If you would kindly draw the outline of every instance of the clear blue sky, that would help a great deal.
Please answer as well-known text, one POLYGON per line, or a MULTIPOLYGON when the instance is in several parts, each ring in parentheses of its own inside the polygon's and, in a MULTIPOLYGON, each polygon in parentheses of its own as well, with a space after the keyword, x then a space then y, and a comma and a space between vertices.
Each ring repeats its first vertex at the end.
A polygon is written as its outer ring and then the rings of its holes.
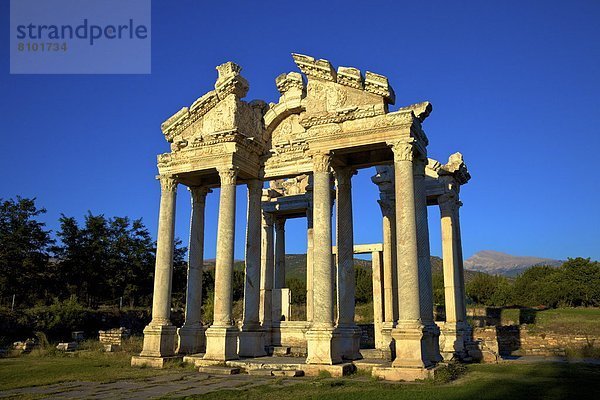
MULTIPOLYGON (((148 75, 9 75, 8 44, 8 1, 0 2, 2 63, 0 67, 1 173, 0 197, 33 196, 49 211, 44 218, 50 228, 57 229, 60 212, 80 218, 88 211, 143 219, 154 236, 156 230, 160 188, 156 180, 155 155, 169 150, 159 128, 162 121, 212 88, 217 75, 213 67, 230 59, 241 65, 251 87, 247 99, 278 100, 274 79, 279 73, 297 70, 289 53, 297 52, 328 59, 335 65, 351 66, 387 75, 397 94, 397 107, 425 100, 432 101, 435 110, 423 125, 430 139, 429 156, 443 162, 455 150, 463 153, 473 177, 463 191, 462 226, 465 257, 483 249, 563 259, 578 256, 600 259, 600 187, 598 175, 600 116, 600 1, 515 1, 489 2, 407 1, 373 2, 331 1, 213 2, 153 0, 152 15, 152 73, 148 75)), ((382 240, 376 188, 369 180, 372 171, 364 170, 354 179, 355 235, 357 244, 382 240)), ((207 212, 206 258, 214 257, 218 192, 209 196, 207 212)), ((177 236, 187 242, 189 219, 188 191, 178 190, 177 236)), ((235 258, 244 257, 245 189, 239 188, 235 258)), ((286 242, 289 253, 305 252, 304 221, 290 222, 286 242)), ((440 255, 439 211, 430 208, 431 253, 440 255)))

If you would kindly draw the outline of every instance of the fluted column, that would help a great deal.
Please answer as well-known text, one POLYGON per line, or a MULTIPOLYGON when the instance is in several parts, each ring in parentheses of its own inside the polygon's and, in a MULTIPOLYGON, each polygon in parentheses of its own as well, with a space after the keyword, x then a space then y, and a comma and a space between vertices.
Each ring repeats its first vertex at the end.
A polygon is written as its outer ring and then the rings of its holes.
POLYGON ((396 357, 392 366, 399 367, 425 367, 431 365, 426 349, 424 326, 421 320, 421 307, 419 262, 414 175, 413 164, 414 154, 413 143, 399 142, 391 145, 394 155, 394 173, 395 177, 397 270, 399 304, 399 319, 392 333, 396 344, 396 357))
POLYGON ((264 212, 262 212, 261 260, 261 276, 260 280, 261 294, 261 299, 259 312, 260 316, 259 318, 263 329, 268 332, 271 328, 272 324, 272 295, 274 272, 274 238, 273 227, 274 223, 272 214, 264 212))
POLYGON ((309 330, 306 335, 308 344, 308 351, 307 364, 332 364, 341 362, 341 356, 334 343, 338 336, 333 331, 334 309, 333 305, 334 285, 334 271, 332 261, 331 193, 331 184, 330 155, 326 153, 318 153, 313 155, 313 233, 314 237, 313 260, 313 273, 314 303, 313 321, 309 330))
POLYGON ((307 249, 306 266, 307 272, 306 279, 307 285, 306 308, 306 320, 310 322, 313 320, 313 272, 313 260, 314 238, 313 226, 312 205, 309 205, 309 209, 307 211, 307 249))
POLYGON ((285 278, 285 223, 286 221, 284 217, 278 217, 275 222, 275 270, 274 287, 278 289, 284 288, 286 287, 285 278))
POLYGON ((346 167, 335 168, 336 186, 336 216, 337 264, 337 298, 338 310, 337 327, 341 334, 341 350, 343 358, 350 359, 360 359, 360 331, 354 322, 355 312, 355 284, 354 261, 353 219, 352 208, 351 178, 355 171, 346 167))
POLYGON ((446 321, 443 325, 442 333, 444 338, 442 345, 442 353, 445 358, 463 357, 465 353, 466 317, 466 312, 464 296, 464 287, 462 251, 460 242, 459 213, 460 203, 454 191, 438 197, 441 216, 441 232, 445 299, 446 321))
POLYGON ((163 358, 174 356, 176 348, 176 328, 171 324, 170 317, 174 244, 175 214, 177 182, 172 176, 160 176, 161 194, 158 229, 152 312, 152 320, 144 330, 144 338, 143 349, 140 356, 132 358, 132 365, 142 365, 146 362, 137 360, 149 357, 158 359, 152 365, 162 366, 163 358))
POLYGON ((204 246, 205 212, 206 195, 212 191, 205 187, 191 187, 187 189, 191 192, 191 212, 187 278, 185 316, 184 325, 178 330, 179 340, 178 353, 187 354, 197 353, 203 351, 205 343, 204 336, 204 329, 201 321, 202 289, 204 246))
POLYGON ((239 339, 239 347, 238 352, 240 356, 253 357, 266 355, 264 339, 264 332, 260 329, 259 316, 260 290, 261 258, 261 208, 262 182, 259 180, 251 180, 247 184, 248 194, 246 245, 245 270, 244 301, 243 321, 239 339))
POLYGON ((372 278, 373 296, 374 318, 374 328, 375 348, 382 349, 389 348, 391 340, 386 340, 383 335, 384 331, 383 326, 384 321, 383 280, 383 252, 379 251, 375 251, 371 253, 372 265, 372 278))
POLYGON ((237 351, 237 328, 234 327, 232 317, 233 289, 232 291, 233 279, 234 249, 235 223, 236 189, 237 167, 218 168, 221 186, 217 240, 217 248, 215 272, 214 317, 214 322, 206 332, 206 350, 205 359, 217 360, 221 361, 238 358, 237 351))
POLYGON ((415 205, 418 245, 419 277, 420 281, 419 283, 421 299, 420 303, 421 307, 421 320, 425 326, 426 340, 426 348, 427 354, 431 363, 436 363, 442 360, 439 349, 439 344, 440 328, 434 323, 433 310, 433 291, 430 255, 427 202, 426 198, 425 171, 427 160, 425 156, 420 155, 414 162, 414 177, 415 205))
POLYGON ((380 200, 379 203, 381 207, 383 218, 382 224, 383 230, 384 282, 384 313, 385 311, 384 322, 393 323, 397 318, 398 303, 395 301, 396 295, 394 292, 396 285, 394 281, 396 276, 395 270, 396 258, 395 250, 396 248, 395 204, 391 201, 380 200))

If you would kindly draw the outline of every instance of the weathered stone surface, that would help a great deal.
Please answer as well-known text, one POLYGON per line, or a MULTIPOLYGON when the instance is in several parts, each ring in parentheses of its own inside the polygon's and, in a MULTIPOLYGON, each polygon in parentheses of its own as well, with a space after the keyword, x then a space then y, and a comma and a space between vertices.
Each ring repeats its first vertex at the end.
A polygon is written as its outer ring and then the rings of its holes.
POLYGON ((77 342, 66 342, 62 343, 59 343, 56 347, 56 349, 60 351, 64 351, 71 352, 77 350, 78 346, 77 342))
POLYGON ((199 372, 210 374, 223 375, 233 375, 241 373, 239 368, 215 365, 213 366, 200 366, 199 368, 199 372))
POLYGON ((104 331, 99 331, 99 339, 100 343, 105 344, 122 345, 123 340, 129 339, 130 335, 130 330, 123 327, 119 327, 104 331))

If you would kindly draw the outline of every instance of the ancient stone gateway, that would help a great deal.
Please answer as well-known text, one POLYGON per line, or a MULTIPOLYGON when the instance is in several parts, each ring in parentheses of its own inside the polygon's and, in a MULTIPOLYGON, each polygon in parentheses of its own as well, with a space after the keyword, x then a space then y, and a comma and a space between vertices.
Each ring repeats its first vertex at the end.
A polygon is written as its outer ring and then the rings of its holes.
POLYGON ((359 345, 360 332, 354 321, 354 252, 351 179, 357 169, 376 166, 378 174, 371 179, 380 189, 380 205, 383 217, 383 244, 373 251, 376 334, 376 347, 391 354, 392 363, 373 369, 373 374, 388 379, 412 379, 428 377, 433 367, 444 358, 465 358, 470 334, 466 320, 459 215, 459 189, 471 178, 459 152, 451 155, 446 165, 427 158, 428 139, 421 125, 433 109, 428 101, 388 111, 396 99, 386 77, 367 71, 364 75, 356 68, 340 67, 336 71, 328 61, 293 53, 294 61, 303 74, 292 72, 278 76, 275 83, 281 95, 277 104, 260 101, 243 102, 249 87, 236 64, 229 62, 219 66, 215 88, 169 118, 161 127, 172 151, 157 156, 161 194, 152 315, 152 320, 145 329, 142 353, 132 359, 132 365, 162 366, 165 360, 183 354, 202 353, 205 364, 230 362, 241 357, 262 357, 270 346, 293 345, 306 348, 305 368, 314 371, 342 366, 361 357, 359 345), (307 217, 307 321, 286 321, 284 226, 286 218, 307 217), (185 322, 179 330, 170 322, 176 188, 181 183, 191 191, 192 209, 185 322), (215 187, 220 187, 213 324, 207 328, 201 324, 201 303, 204 230, 204 207, 207 194, 215 187), (232 319, 232 276, 233 272, 236 188, 240 183, 248 186, 243 320, 236 326, 232 319), (434 323, 427 206, 440 206, 447 320, 439 325, 434 323), (337 222, 332 227, 332 206, 336 207, 337 222), (332 229, 336 229, 337 244, 332 243, 332 229))

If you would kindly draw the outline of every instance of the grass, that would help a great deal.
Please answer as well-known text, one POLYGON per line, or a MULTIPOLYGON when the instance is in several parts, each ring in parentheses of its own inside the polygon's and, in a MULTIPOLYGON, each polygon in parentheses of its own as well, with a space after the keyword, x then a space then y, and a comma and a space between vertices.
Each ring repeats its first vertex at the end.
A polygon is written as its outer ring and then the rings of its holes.
POLYGON ((91 343, 83 343, 82 350, 71 353, 57 352, 53 347, 35 350, 28 354, 10 358, 0 358, 0 391, 18 388, 44 385, 72 381, 109 382, 124 379, 141 379, 183 370, 184 366, 178 363, 161 370, 146 368, 134 368, 130 366, 132 354, 139 353, 139 339, 137 338, 124 345, 125 350, 134 350, 111 353, 104 353, 96 346, 91 343))
POLYGON ((550 309, 542 311, 538 311, 535 315, 535 324, 530 328, 540 332, 552 332, 564 334, 576 334, 600 336, 600 308, 560 308, 558 309, 550 309))
MULTIPOLYGON (((397 383, 378 381, 363 373, 343 378, 333 378, 325 373, 316 378, 274 379, 262 386, 232 390, 223 390, 204 395, 201 399, 254 399, 258 400, 315 399, 342 399, 347 400, 368 398, 381 399, 442 399, 446 400, 461 399, 546 399, 550 400, 581 397, 600 398, 600 365, 556 363, 473 365, 444 370, 441 378, 419 383, 397 383)), ((68 354, 40 351, 14 358, 0 359, 0 391, 15 388, 53 384, 72 381, 107 382, 148 378, 163 374, 175 374, 192 369, 183 369, 178 363, 162 370, 130 367, 130 352, 104 353, 91 349, 68 354)))
MULTIPOLYGON (((416 383, 394 383, 370 380, 360 376, 355 378, 333 379, 325 378, 299 381, 297 385, 287 386, 268 385, 242 390, 229 390, 210 393, 200 398, 205 399, 225 400, 230 399, 280 400, 293 399, 334 399, 346 400, 371 398, 380 400, 405 399, 451 400, 456 399, 522 399, 533 400, 542 399, 546 400, 574 398, 578 397, 597 398, 600 394, 598 382, 600 378, 600 365, 544 363, 543 364, 481 365, 472 365, 467 368, 467 375, 450 383, 439 384, 435 382, 416 383)), ((192 399, 201 397, 188 397, 192 399)))

